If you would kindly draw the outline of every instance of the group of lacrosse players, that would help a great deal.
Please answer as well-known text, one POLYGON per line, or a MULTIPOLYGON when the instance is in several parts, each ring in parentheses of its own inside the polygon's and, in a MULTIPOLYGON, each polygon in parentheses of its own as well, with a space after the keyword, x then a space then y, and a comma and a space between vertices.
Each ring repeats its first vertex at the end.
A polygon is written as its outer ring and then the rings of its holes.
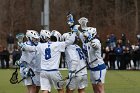
POLYGON ((80 25, 76 25, 74 21, 72 13, 67 16, 67 22, 70 27, 70 32, 67 32, 62 35, 58 31, 54 30, 51 31, 47 30, 41 30, 39 35, 37 31, 33 30, 27 30, 26 35, 27 40, 28 41, 24 42, 21 40, 19 40, 18 44, 21 48, 22 52, 22 55, 20 59, 20 72, 23 79, 24 83, 27 88, 28 92, 26 93, 39 93, 39 90, 42 90, 42 93, 51 93, 51 90, 52 84, 56 90, 57 89, 58 93, 64 93, 64 84, 66 84, 66 93, 73 93, 77 88, 78 93, 85 93, 85 89, 88 85, 87 68, 88 67, 90 71, 90 77, 94 93, 105 93, 104 88, 104 84, 106 72, 106 67, 104 63, 103 59, 101 56, 101 45, 100 41, 96 38, 96 34, 97 34, 96 28, 91 27, 87 27, 87 25, 88 19, 84 17, 80 18, 78 21, 80 25), (59 71, 59 67, 61 54, 62 52, 66 53, 64 58, 68 68, 68 76, 64 78, 62 76, 60 72, 59 71), (79 46, 79 41, 81 41, 83 46, 79 46), (81 27, 82 31, 79 31, 79 28, 81 24, 81 27))

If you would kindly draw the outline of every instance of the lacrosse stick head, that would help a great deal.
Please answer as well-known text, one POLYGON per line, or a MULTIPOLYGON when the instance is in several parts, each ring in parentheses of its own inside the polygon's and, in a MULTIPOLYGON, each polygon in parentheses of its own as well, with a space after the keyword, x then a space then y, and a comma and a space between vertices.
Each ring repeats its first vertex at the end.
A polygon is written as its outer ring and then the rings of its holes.
POLYGON ((23 42, 24 36, 25 36, 24 33, 20 33, 16 35, 16 40, 17 38, 18 42, 21 42, 19 43, 23 42))
POLYGON ((78 21, 81 26, 82 30, 86 30, 85 29, 87 26, 88 19, 84 17, 81 17, 78 21))
POLYGON ((11 78, 10 79, 10 83, 12 84, 16 84, 18 81, 18 75, 17 68, 14 73, 13 73, 11 78))

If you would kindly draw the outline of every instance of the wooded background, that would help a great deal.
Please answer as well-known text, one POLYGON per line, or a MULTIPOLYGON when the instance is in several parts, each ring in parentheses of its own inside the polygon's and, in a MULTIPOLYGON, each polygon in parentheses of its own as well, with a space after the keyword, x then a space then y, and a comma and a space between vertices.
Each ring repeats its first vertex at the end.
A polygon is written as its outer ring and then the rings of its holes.
MULTIPOLYGON (((140 0, 50 0, 50 13, 49 11, 50 18, 49 23, 50 21, 50 30, 56 29, 57 30, 61 32, 61 33, 69 31, 68 24, 67 26, 66 19, 67 14, 69 11, 73 14, 76 21, 81 17, 87 17, 89 20, 88 26, 96 27, 99 35, 102 41, 105 41, 107 35, 112 33, 116 35, 117 39, 119 39, 120 38, 122 33, 125 33, 128 40, 129 39, 132 43, 136 43, 136 35, 140 33, 140 0)), ((0 44, 6 44, 6 38, 9 33, 11 33, 15 35, 20 32, 26 32, 27 29, 33 29, 39 31, 43 28, 41 25, 41 12, 43 9, 43 0, 0 0, 0 44)))

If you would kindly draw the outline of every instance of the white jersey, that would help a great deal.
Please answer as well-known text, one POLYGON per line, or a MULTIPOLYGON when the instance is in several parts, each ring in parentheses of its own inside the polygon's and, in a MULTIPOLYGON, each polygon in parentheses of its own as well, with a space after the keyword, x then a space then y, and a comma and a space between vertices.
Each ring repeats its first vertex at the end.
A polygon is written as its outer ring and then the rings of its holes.
POLYGON ((66 59, 65 59, 67 63, 69 71, 70 70, 76 70, 77 71, 84 67, 86 68, 82 70, 76 74, 78 76, 87 74, 87 68, 85 67, 86 65, 84 57, 84 55, 81 48, 77 45, 76 44, 74 45, 70 45, 66 47, 65 56, 66 59))
POLYGON ((99 65, 104 64, 103 58, 101 56, 101 44, 99 40, 97 39, 93 39, 92 41, 88 42, 88 58, 90 62, 91 62, 97 58, 98 60, 92 63, 93 64, 89 66, 94 67, 95 67, 99 65))
MULTIPOLYGON (((34 71, 36 72, 40 72, 41 70, 41 56, 39 52, 37 51, 35 51, 36 53, 34 60, 35 64, 34 62, 34 71)), ((40 41, 37 46, 41 44, 40 41)))
POLYGON ((64 42, 54 42, 40 43, 39 45, 35 46, 25 46, 24 44, 23 49, 26 50, 31 51, 35 51, 39 52, 39 53, 41 57, 41 69, 48 70, 58 69, 59 67, 61 52, 64 52, 65 51, 65 47, 68 45, 71 45, 75 40, 76 33, 73 33, 71 37, 67 40, 64 42))
POLYGON ((65 51, 65 44, 66 46, 65 42, 50 42, 46 43, 42 43, 37 46, 37 51, 39 51, 41 55, 41 69, 45 70, 49 70, 58 69, 59 67, 61 52, 63 52, 65 51))
MULTIPOLYGON (((22 50, 22 54, 20 60, 21 63, 24 62, 28 63, 26 65, 26 66, 33 69, 34 68, 34 64, 35 60, 34 61, 36 53, 35 51, 28 51, 24 50, 23 52, 22 50)), ((29 41, 28 41, 24 43, 26 46, 35 46, 29 41)))

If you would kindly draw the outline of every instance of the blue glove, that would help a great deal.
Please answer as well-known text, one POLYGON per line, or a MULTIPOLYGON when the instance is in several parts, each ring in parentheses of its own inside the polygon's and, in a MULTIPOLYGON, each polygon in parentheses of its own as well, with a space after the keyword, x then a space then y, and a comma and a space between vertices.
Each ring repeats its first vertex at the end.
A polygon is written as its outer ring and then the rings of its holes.
POLYGON ((74 25, 72 29, 71 28, 72 32, 78 32, 79 31, 78 27, 79 29, 80 25, 74 25))
POLYGON ((72 26, 74 23, 73 15, 71 14, 70 13, 67 17, 67 21, 68 25, 72 26))

